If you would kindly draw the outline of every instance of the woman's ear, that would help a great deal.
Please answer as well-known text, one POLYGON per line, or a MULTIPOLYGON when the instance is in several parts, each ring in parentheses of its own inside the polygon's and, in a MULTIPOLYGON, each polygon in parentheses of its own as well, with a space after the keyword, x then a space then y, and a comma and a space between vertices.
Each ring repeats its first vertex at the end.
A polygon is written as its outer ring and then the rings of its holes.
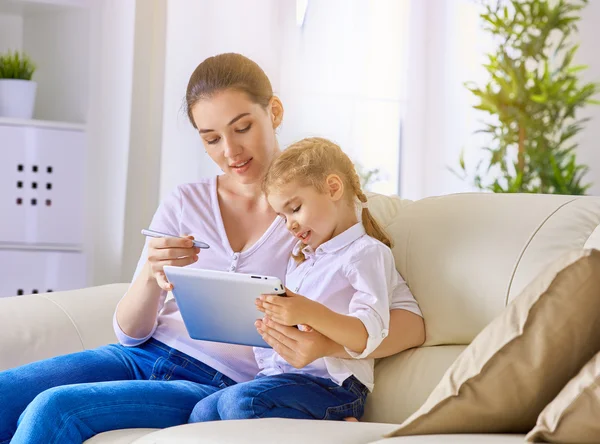
POLYGON ((344 191, 344 186, 343 182, 340 177, 336 174, 330 174, 326 179, 327 192, 330 198, 334 201, 338 201, 343 197, 344 191))
POLYGON ((283 119, 284 112, 283 105, 281 101, 277 96, 273 96, 270 101, 269 106, 270 104, 270 111, 272 121, 273 129, 278 128, 281 123, 283 119))

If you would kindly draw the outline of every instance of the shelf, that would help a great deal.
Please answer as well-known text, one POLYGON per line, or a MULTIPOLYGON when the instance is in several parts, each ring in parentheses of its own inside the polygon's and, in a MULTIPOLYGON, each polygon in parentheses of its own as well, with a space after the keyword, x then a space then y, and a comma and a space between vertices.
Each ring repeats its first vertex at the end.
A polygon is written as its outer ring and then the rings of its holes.
POLYGON ((47 244, 30 244, 8 243, 4 243, 0 242, 0 251, 4 250, 35 251, 51 251, 74 252, 83 252, 83 247, 80 245, 69 245, 47 244))
POLYGON ((24 15, 53 12, 77 9, 87 9, 91 5, 90 0, 0 0, 0 14, 19 15, 24 15))
POLYGON ((65 122, 47 121, 31 119, 20 119, 0 117, 0 125, 9 126, 23 126, 41 128, 65 130, 76 131, 86 131, 86 125, 82 124, 65 122))

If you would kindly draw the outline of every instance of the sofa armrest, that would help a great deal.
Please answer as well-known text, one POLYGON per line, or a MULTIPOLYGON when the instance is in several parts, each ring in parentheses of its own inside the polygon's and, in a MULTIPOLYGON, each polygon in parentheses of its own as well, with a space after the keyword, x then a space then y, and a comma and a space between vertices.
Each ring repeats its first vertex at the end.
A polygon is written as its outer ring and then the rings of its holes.
POLYGON ((127 290, 129 284, 114 284, 71 291, 12 297, 0 298, 0 327, 2 331, 0 338, 0 371, 35 361, 69 353, 90 349, 116 341, 112 326, 112 318, 116 305, 127 290))

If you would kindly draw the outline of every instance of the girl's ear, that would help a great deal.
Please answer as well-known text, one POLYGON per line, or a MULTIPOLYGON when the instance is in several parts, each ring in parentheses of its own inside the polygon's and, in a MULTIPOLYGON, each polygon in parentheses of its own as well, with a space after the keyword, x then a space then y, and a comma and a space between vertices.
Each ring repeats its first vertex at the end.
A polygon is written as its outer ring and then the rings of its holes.
POLYGON ((278 128, 281 123, 283 119, 284 111, 283 106, 281 100, 277 96, 273 96, 271 99, 269 104, 272 123, 274 129, 278 128))
POLYGON ((326 189, 329 196, 333 201, 338 201, 343 197, 344 191, 344 186, 343 182, 340 177, 336 174, 330 174, 326 179, 326 189))

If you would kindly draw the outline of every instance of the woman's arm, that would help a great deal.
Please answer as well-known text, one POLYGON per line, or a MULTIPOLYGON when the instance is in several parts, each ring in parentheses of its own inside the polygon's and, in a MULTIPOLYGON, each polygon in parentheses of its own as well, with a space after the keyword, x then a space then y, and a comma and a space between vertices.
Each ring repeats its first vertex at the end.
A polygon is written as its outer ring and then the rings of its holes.
POLYGON ((144 338, 150 334, 155 324, 161 299, 162 291, 168 291, 173 287, 167 280, 163 270, 164 265, 185 266, 195 262, 198 257, 199 249, 193 246, 193 236, 186 236, 182 238, 160 238, 148 240, 147 259, 128 291, 119 303, 116 312, 116 318, 118 325, 124 334, 132 338, 144 338))
MULTIPOLYGON (((267 343, 289 363, 296 368, 302 368, 317 359, 327 356, 350 358, 342 346, 316 331, 304 332, 292 327, 288 327, 277 323, 265 317, 264 321, 257 321, 256 325, 259 332, 267 343)), ((388 335, 374 352, 370 354, 368 358, 383 358, 423 344, 425 340, 425 326, 422 318, 414 313, 404 310, 391 310, 390 315, 390 326, 388 335)))
POLYGON ((150 268, 150 264, 146 263, 141 271, 117 306, 116 314, 116 318, 118 325, 125 335, 135 338, 144 338, 150 333, 155 324, 161 294, 161 290, 150 268))

